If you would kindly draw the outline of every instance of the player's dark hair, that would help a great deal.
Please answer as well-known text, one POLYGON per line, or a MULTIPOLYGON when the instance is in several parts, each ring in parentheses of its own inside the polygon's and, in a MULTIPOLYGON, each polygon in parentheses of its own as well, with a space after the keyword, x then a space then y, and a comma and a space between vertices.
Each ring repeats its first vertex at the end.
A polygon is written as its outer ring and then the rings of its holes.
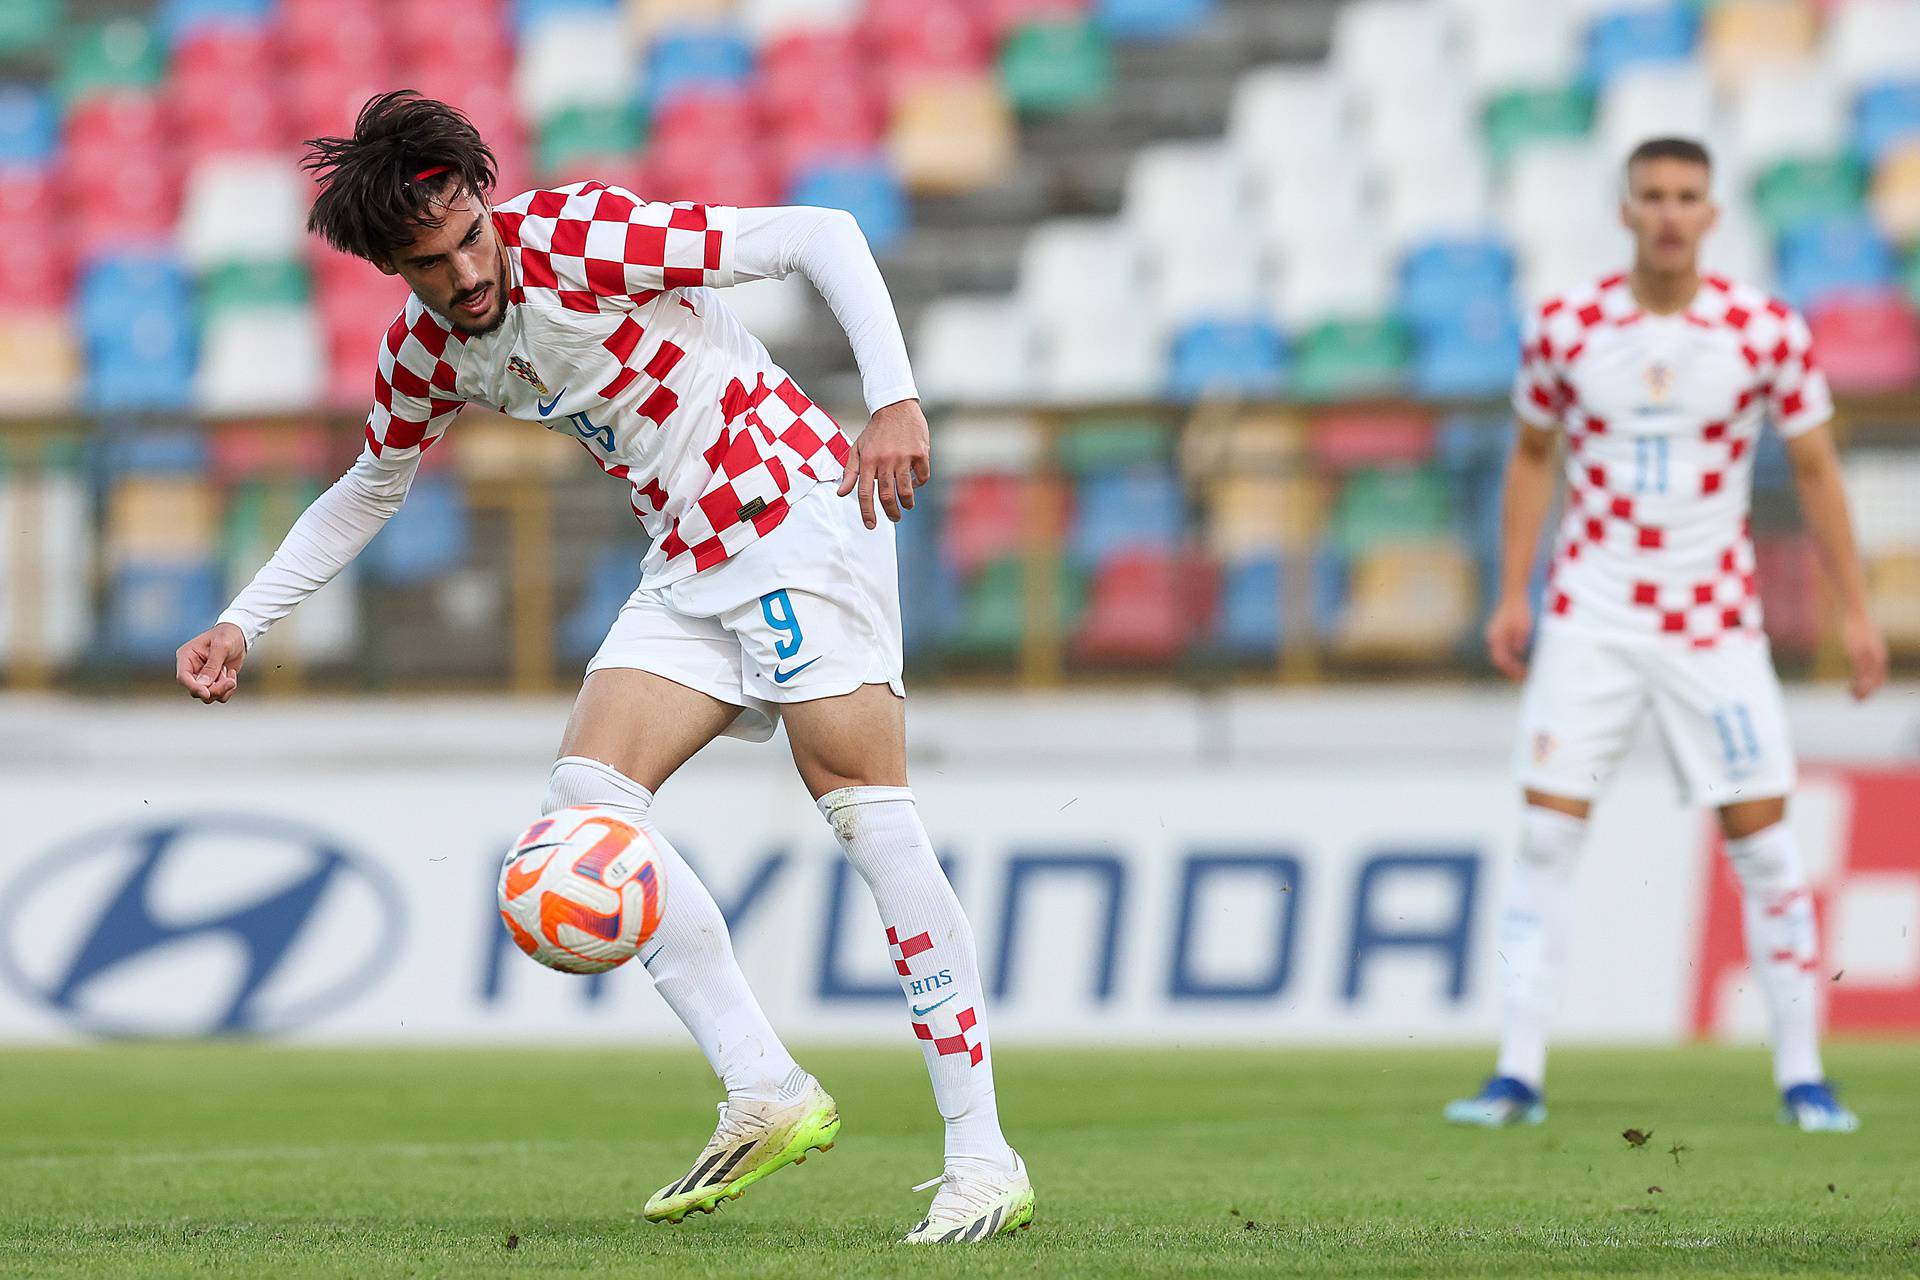
POLYGON ((370 98, 359 112, 351 137, 326 136, 309 139, 302 167, 313 174, 320 187, 307 226, 338 250, 377 263, 384 263, 394 251, 412 242, 421 228, 442 226, 445 215, 436 212, 436 202, 463 188, 486 198, 497 178, 496 159, 469 120, 454 107, 403 88, 370 98))
POLYGON ((1693 139, 1678 137, 1659 137, 1644 141, 1634 148, 1626 162, 1626 172, 1630 175, 1634 167, 1642 162, 1660 159, 1675 159, 1700 165, 1710 171, 1712 167, 1711 157, 1706 147, 1693 139))

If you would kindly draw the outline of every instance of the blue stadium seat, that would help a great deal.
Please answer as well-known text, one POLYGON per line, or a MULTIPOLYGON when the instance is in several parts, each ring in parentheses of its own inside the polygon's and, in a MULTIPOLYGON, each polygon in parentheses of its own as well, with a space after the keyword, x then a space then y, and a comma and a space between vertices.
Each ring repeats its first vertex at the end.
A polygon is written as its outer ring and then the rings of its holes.
POLYGON ((210 559, 193 564, 131 563, 120 567, 111 577, 105 630, 109 649, 125 659, 144 662, 168 660, 182 640, 204 629, 225 603, 217 565, 210 559))
POLYGON ((57 107, 51 94, 26 85, 0 84, 0 165, 37 168, 52 160, 58 148, 59 119, 57 107))
POLYGON ((1518 326, 1510 321, 1495 337, 1475 336, 1471 333, 1438 330, 1418 346, 1413 364, 1413 388, 1417 395, 1436 398, 1461 398, 1499 395, 1509 388, 1518 362, 1517 354, 1520 338, 1518 326))
POLYGON ((1182 36, 1204 24, 1219 7, 1216 0, 1098 0, 1095 17, 1098 23, 1109 35, 1117 39, 1168 39, 1182 36))
POLYGON ((1205 320, 1189 325, 1174 337, 1168 388, 1177 399, 1195 399, 1210 395, 1257 396, 1277 393, 1284 383, 1288 352, 1282 336, 1272 325, 1260 320, 1205 320))
POLYGON ((1077 485, 1078 507, 1068 539, 1072 554, 1079 562, 1092 567, 1119 551, 1137 549, 1172 551, 1184 540, 1187 518, 1185 499, 1177 478, 1172 472, 1150 469, 1092 472, 1077 485))
POLYGON ((839 159, 816 162, 801 169, 794 177, 789 196, 790 203, 844 209, 854 214, 875 253, 884 253, 899 242, 910 227, 909 203, 892 168, 882 156, 864 159, 839 159))
POLYGON ((1221 605, 1217 619, 1216 640, 1227 651, 1238 656, 1275 656, 1283 648, 1282 620, 1283 569, 1279 555, 1263 555, 1228 565, 1224 573, 1221 605))
POLYGON ((112 433, 105 435, 98 456, 105 477, 176 475, 207 475, 211 469, 209 436, 198 431, 141 431, 123 435, 112 433))
POLYGON ((1873 84, 1862 91, 1855 102, 1854 123, 1854 148, 1871 162, 1877 164, 1894 145, 1920 138, 1920 77, 1873 84))
POLYGON ((910 656, 937 649, 942 639, 950 633, 959 617, 964 600, 958 575, 940 552, 939 528, 930 511, 922 511, 896 525, 896 542, 902 623, 906 650, 910 656))
POLYGON ((469 521, 463 493, 458 483, 443 476, 418 477, 401 509, 359 557, 370 579, 393 585, 420 585, 454 569, 466 556, 470 540, 469 521))
POLYGON ((572 611, 562 620, 559 630, 559 646, 563 657, 569 661, 584 662, 596 652, 622 607, 639 582, 641 554, 636 548, 613 546, 602 549, 591 562, 583 595, 572 611))
POLYGON ((1838 290, 1871 289, 1892 285, 1898 268, 1896 255, 1870 215, 1863 213, 1824 217, 1790 228, 1780 239, 1778 276, 1781 294, 1788 303, 1805 311, 1825 295, 1838 290))
POLYGON ((185 410, 194 404, 194 369, 188 349, 176 346, 159 359, 124 347, 91 353, 84 396, 89 407, 100 412, 152 412, 185 410))
POLYGON ((156 27, 171 47, 204 29, 264 26, 273 19, 277 0, 163 0, 156 15, 156 27))
POLYGON ((1438 429, 1434 460, 1441 470, 1453 478, 1469 481, 1490 471, 1497 476, 1513 443, 1512 417, 1507 414, 1490 416, 1467 414, 1453 414, 1444 419, 1438 429))
POLYGON ((195 293, 185 268, 172 254, 148 251, 108 256, 96 260, 82 272, 75 294, 75 313, 82 335, 91 341, 111 341, 116 333, 126 332, 151 315, 161 320, 189 318, 194 312, 195 293))
POLYGON ((645 105, 656 113, 687 91, 738 86, 750 80, 754 67, 753 47, 739 33, 721 27, 664 32, 655 38, 648 50, 646 74, 643 81, 645 105))
POLYGON ((1504 301, 1511 295, 1514 277, 1513 254, 1504 240, 1494 237, 1429 241, 1413 247, 1402 261, 1397 309, 1402 319, 1418 332, 1432 325, 1453 325, 1476 301, 1490 298, 1504 301))
POLYGON ((1604 85, 1622 70, 1640 63, 1685 61, 1692 58, 1700 30, 1696 7, 1686 3, 1671 3, 1661 7, 1636 6, 1601 15, 1589 26, 1585 74, 1589 84, 1604 85))
POLYGON ((620 0, 513 0, 512 20, 517 34, 523 36, 532 28, 550 19, 577 15, 598 16, 616 16, 620 11, 620 0))

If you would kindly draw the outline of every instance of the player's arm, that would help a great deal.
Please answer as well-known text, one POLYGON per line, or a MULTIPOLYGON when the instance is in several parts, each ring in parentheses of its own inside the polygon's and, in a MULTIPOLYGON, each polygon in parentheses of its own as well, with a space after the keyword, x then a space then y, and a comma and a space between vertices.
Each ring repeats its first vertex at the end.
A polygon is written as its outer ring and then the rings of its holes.
POLYGON ((1541 531, 1553 499, 1562 396, 1560 379, 1553 365, 1553 347, 1542 335, 1546 311, 1529 316, 1511 399, 1518 424, 1513 448, 1509 456, 1503 485, 1499 567, 1499 593, 1484 632, 1491 660, 1501 672, 1516 681, 1526 676, 1525 657, 1533 623, 1528 590, 1541 531))
POLYGON ((1865 579, 1856 545, 1837 452, 1830 429, 1823 424, 1787 438, 1786 444, 1805 525, 1814 540, 1825 570, 1842 606, 1842 638, 1852 672, 1851 689, 1857 700, 1867 698, 1887 680, 1888 650, 1880 630, 1871 615, 1865 579))
POLYGON ((374 406, 368 418, 365 449, 350 470, 306 509, 268 562, 221 615, 215 625, 182 645, 176 652, 176 678, 190 695, 207 704, 228 702, 237 688, 238 674, 254 641, 348 565, 399 509, 417 471, 421 454, 443 433, 464 402, 437 397, 427 382, 434 370, 416 371, 409 365, 423 362, 405 342, 407 316, 402 317, 382 349, 374 406))
POLYGON ((863 392, 871 417, 848 459, 839 491, 842 497, 857 490, 866 526, 876 527, 875 494, 888 517, 896 521, 914 505, 914 488, 930 481, 930 436, 910 367, 905 342, 886 284, 866 239, 853 215, 841 210, 798 206, 739 209, 733 265, 736 279, 783 278, 797 271, 813 284, 845 331, 862 377, 863 392))

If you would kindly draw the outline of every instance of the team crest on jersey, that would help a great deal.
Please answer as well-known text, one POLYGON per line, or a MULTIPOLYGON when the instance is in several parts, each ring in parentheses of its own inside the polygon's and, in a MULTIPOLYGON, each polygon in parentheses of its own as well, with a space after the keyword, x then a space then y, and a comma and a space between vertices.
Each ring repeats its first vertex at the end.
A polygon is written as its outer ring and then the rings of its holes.
POLYGON ((517 354, 510 357, 508 364, 509 371, 532 387, 542 397, 550 396, 551 392, 528 360, 517 354))
POLYGON ((1645 369, 1644 378, 1648 394, 1652 402, 1656 404, 1664 403, 1672 391, 1674 379, 1674 371, 1671 365, 1663 362, 1656 361, 1645 369))
POLYGON ((1552 734, 1545 730, 1538 730, 1532 736, 1532 757, 1535 765, 1545 765, 1554 752, 1555 742, 1552 734))

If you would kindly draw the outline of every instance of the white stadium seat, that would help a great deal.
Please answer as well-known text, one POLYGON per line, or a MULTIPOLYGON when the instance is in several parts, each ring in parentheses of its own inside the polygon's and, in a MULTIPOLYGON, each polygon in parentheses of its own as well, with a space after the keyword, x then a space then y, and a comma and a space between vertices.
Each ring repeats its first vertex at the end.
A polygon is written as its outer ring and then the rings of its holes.
POLYGON ((302 256, 306 245, 305 223, 312 186, 289 157, 216 154, 200 161, 189 175, 176 233, 180 253, 188 264, 200 270, 219 262, 277 260, 302 256))
POLYGON ((1677 136, 1707 140, 1715 134, 1714 92, 1712 82, 1704 68, 1691 64, 1656 64, 1626 68, 1611 81, 1600 104, 1596 129, 1607 160, 1619 163, 1640 142, 1655 136, 1677 136))
POLYGON ((1381 225, 1390 249, 1397 254, 1422 240, 1482 235, 1494 225, 1486 161, 1476 148, 1456 152, 1408 158, 1395 171, 1382 175, 1381 225))
POLYGON ((1347 132, 1348 98, 1338 80, 1322 66, 1285 66, 1260 67, 1243 75, 1235 86, 1229 112, 1227 139, 1245 170, 1258 175, 1296 155, 1316 155, 1331 147, 1338 147, 1347 132))
POLYGON ((1229 148, 1218 142, 1160 144, 1141 149, 1129 165, 1121 213, 1132 233, 1145 244, 1156 247, 1197 238, 1203 239, 1244 220, 1246 205, 1246 181, 1229 148))
POLYGON ((928 400, 950 402, 1017 403, 1032 392, 1032 335, 1027 316, 1012 296, 947 296, 930 303, 920 319, 913 344, 913 364, 919 389, 928 400))
POLYGON ((1581 30, 1564 0, 1454 0, 1454 20, 1468 87, 1480 100, 1503 90, 1558 87, 1574 81, 1581 67, 1581 30))
POLYGON ((1852 0, 1831 7, 1824 54, 1830 67, 1846 86, 1855 89, 1874 81, 1920 75, 1920 5, 1910 0, 1852 0))
POLYGON ((1039 389, 1043 397, 1054 402, 1104 403, 1154 399, 1163 391, 1166 380, 1166 353, 1164 335, 1143 307, 1138 306, 1093 313, 1071 323, 1048 326, 1039 343, 1040 360, 1039 389))
POLYGON ((1337 74, 1348 86, 1374 88, 1413 76, 1428 76, 1447 70, 1449 62, 1448 14, 1439 0, 1354 0, 1336 10, 1329 61, 1337 74))
POLYGON ((1203 236, 1192 236, 1162 242, 1150 250, 1146 266, 1151 307, 1164 323, 1176 327, 1205 318, 1252 318, 1262 312, 1262 249, 1257 228, 1250 224, 1222 224, 1203 236))
POLYGON ((941 415, 937 447, 939 476, 943 483, 974 474, 1031 475, 1045 466, 1045 439, 1030 418, 1018 414, 960 411, 941 415))
POLYGON ((1283 248, 1303 239, 1324 238, 1325 229, 1350 227, 1370 217, 1369 177, 1354 149, 1343 148, 1270 174, 1258 193, 1253 212, 1267 244, 1283 248))
POLYGON ((814 322, 816 291, 804 277, 796 274, 780 280, 769 279, 744 281, 730 288, 722 295, 727 305, 750 331, 771 347, 801 340, 814 322))
POLYGON ((313 312, 305 307, 272 306, 223 311, 209 322, 201 336, 201 355, 196 382, 196 407, 209 414, 268 413, 306 409, 323 398, 327 379, 327 347, 313 312))
POLYGON ((1846 96, 1831 70, 1818 62, 1777 64, 1746 79, 1733 94, 1729 138, 1744 160, 1757 168, 1781 159, 1830 156, 1843 150, 1850 134, 1846 96))
POLYGON ((738 19, 749 33, 760 43, 801 32, 837 29, 848 26, 856 20, 862 7, 861 0, 740 0, 738 19))
POLYGON ((1499 221, 1517 244, 1539 243, 1563 236, 1582 234, 1586 229, 1618 222, 1616 213, 1620 188, 1618 168, 1602 160, 1597 148, 1584 142, 1527 147, 1517 154, 1503 184, 1498 201, 1499 221))
POLYGON ((1368 158, 1379 168, 1389 171, 1437 152, 1456 153, 1480 149, 1479 108, 1456 75, 1433 78, 1410 78, 1373 89, 1362 102, 1360 127, 1368 158))
POLYGON ((1139 247, 1120 219, 1056 219, 1041 224, 1029 234, 1021 256, 1018 290, 1022 305, 1029 314, 1045 321, 1077 318, 1121 308, 1136 308, 1140 305, 1141 263, 1139 247))
POLYGON ((631 102, 638 87, 638 64, 624 24, 617 12, 600 15, 570 13, 539 22, 523 39, 515 71, 514 94, 524 118, 535 125, 570 107, 620 106, 631 102))
POLYGON ((1774 283, 1773 258, 1767 236, 1756 224, 1746 201, 1721 200, 1719 221, 1702 244, 1701 265, 1703 270, 1732 277, 1764 290, 1771 290, 1774 283))
POLYGON ((1390 311, 1395 291, 1394 260, 1380 235, 1365 222, 1328 229, 1317 242, 1298 242, 1275 265, 1268 295, 1271 312, 1286 330, 1297 331, 1330 319, 1373 319, 1390 311))

